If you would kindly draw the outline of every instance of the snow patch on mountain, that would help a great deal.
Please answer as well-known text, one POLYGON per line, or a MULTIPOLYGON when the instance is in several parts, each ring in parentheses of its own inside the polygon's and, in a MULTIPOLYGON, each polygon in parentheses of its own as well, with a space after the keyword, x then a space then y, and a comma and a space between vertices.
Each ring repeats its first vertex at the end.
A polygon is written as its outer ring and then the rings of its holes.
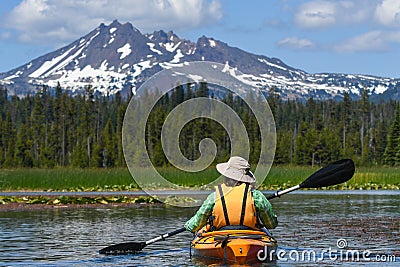
POLYGON ((138 76, 146 69, 150 69, 152 66, 151 61, 149 60, 135 64, 132 66, 134 71, 135 72, 131 73, 132 77, 134 77, 134 78, 138 76))
POLYGON ((159 65, 160 66, 164 69, 170 69, 174 67, 183 67, 184 65, 184 63, 174 63, 166 62, 163 62, 159 63, 159 65))
POLYGON ((199 75, 192 74, 188 74, 190 75, 187 75, 189 79, 190 78, 192 80, 197 83, 201 82, 205 82, 208 80, 203 77, 199 75))
POLYGON ((216 42, 214 40, 210 39, 209 41, 210 45, 210 47, 215 47, 216 46, 216 42))
POLYGON ((21 71, 17 71, 16 73, 5 78, 3 79, 7 81, 8 80, 12 81, 10 80, 20 77, 21 74, 22 76, 23 72, 21 71))
POLYGON ((153 43, 147 43, 148 47, 149 45, 150 50, 158 54, 158 55, 162 55, 163 53, 160 51, 154 48, 155 46, 155 44, 153 43))
POLYGON ((61 55, 52 59, 52 60, 44 62, 42 66, 41 66, 35 71, 29 75, 29 77, 36 78, 37 78, 42 75, 43 75, 47 72, 57 64, 61 62, 75 47, 76 46, 74 46, 61 55))
POLYGON ((126 44, 122 47, 118 49, 117 50, 118 53, 121 53, 120 58, 120 59, 124 59, 126 57, 132 52, 131 47, 132 46, 128 43, 126 44))
POLYGON ((104 93, 109 92, 116 92, 122 89, 123 87, 121 83, 126 79, 126 75, 121 74, 117 72, 111 71, 106 68, 107 63, 104 63, 102 69, 96 69, 89 65, 82 69, 83 70, 78 69, 58 72, 61 77, 57 80, 50 80, 46 85, 53 87, 57 86, 58 81, 62 87, 70 90, 74 91, 79 88, 81 89, 86 87, 88 84, 88 80, 91 80, 90 85, 96 88, 104 93), (114 86, 110 88, 110 84, 114 84, 114 86), (119 81, 119 84, 114 82, 119 81))
POLYGON ((233 76, 237 75, 235 73, 235 68, 231 67, 230 66, 228 61, 226 61, 224 67, 222 71, 223 73, 230 72, 228 73, 233 76))
POLYGON ((281 69, 282 70, 287 71, 287 68, 285 68, 276 64, 274 64, 264 59, 260 58, 258 58, 258 62, 259 61, 275 68, 281 69))
POLYGON ((182 50, 178 49, 173 59, 173 60, 170 61, 170 63, 179 63, 181 58, 184 57, 184 56, 181 51, 182 50))
MULTIPOLYGON (((166 43, 165 46, 165 48, 167 51, 172 53, 173 52, 178 48, 181 43, 181 42, 176 43, 176 44, 172 42, 168 43, 166 43)), ((160 45, 163 45, 161 42, 160 45)))

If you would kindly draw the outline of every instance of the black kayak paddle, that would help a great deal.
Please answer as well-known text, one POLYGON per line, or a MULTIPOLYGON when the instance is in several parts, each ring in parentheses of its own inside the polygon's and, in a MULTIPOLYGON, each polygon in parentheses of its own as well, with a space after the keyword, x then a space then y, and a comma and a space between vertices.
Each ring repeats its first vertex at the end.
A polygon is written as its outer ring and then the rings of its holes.
MULTIPOLYGON (((301 188, 319 188, 339 184, 348 181, 354 175, 355 169, 354 162, 350 159, 342 159, 326 166, 314 173, 300 184, 292 187, 285 190, 279 191, 267 197, 268 200, 278 197, 301 188)), ((183 232, 187 229, 183 227, 172 232, 164 234, 144 242, 129 242, 112 245, 104 248, 99 251, 100 254, 116 255, 121 254, 132 254, 140 252, 146 246, 183 232)))
POLYGON ((355 171, 355 167, 354 162, 350 159, 343 159, 332 163, 322 168, 310 176, 304 181, 300 184, 281 191, 278 191, 271 195, 266 198, 269 200, 278 197, 298 189, 307 188, 318 188, 330 186, 339 184, 347 181, 351 179, 355 171))
POLYGON ((148 245, 149 245, 158 241, 165 240, 165 238, 167 238, 183 232, 187 230, 183 227, 172 232, 164 234, 149 240, 145 242, 129 242, 112 245, 104 248, 99 251, 100 254, 118 255, 121 254, 133 254, 138 252, 148 245))

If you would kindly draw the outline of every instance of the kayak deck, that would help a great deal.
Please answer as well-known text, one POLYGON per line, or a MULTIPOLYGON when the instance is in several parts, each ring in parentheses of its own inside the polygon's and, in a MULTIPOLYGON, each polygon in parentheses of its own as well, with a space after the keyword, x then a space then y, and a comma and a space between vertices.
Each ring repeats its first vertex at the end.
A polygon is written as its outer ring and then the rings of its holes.
POLYGON ((276 240, 272 237, 261 231, 251 230, 223 230, 204 233, 199 236, 196 236, 191 243, 191 247, 193 248, 193 256, 203 258, 221 260, 225 263, 229 263, 248 264, 260 262, 269 262, 274 260, 274 251, 276 250, 277 244, 276 240))

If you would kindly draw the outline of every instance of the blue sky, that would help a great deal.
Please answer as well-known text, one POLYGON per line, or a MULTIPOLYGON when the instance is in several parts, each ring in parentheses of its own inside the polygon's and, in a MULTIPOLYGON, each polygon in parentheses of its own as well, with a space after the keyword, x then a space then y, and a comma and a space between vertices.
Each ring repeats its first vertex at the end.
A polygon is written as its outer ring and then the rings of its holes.
POLYGON ((400 78, 400 0, 260 0, 244 1, 222 0, 40 0, 0 0, 0 72, 5 72, 26 63, 35 58, 70 43, 89 32, 103 22, 107 25, 117 18, 121 23, 130 22, 143 33, 162 29, 166 31, 173 30, 179 37, 195 41, 203 35, 219 40, 252 53, 278 58, 290 66, 304 70, 310 73, 329 72, 356 74, 367 74, 387 77, 400 78))

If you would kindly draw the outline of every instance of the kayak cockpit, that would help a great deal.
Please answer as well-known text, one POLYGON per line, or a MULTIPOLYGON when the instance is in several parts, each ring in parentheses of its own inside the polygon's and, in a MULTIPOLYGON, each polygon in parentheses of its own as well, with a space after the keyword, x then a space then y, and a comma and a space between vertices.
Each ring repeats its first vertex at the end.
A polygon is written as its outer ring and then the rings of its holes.
POLYGON ((275 239, 264 232, 255 230, 223 230, 217 231, 207 232, 195 237, 191 243, 191 247, 193 250, 193 256, 199 258, 221 260, 224 263, 248 264, 260 262, 272 262, 275 258, 275 252, 277 247, 277 243, 275 239))

